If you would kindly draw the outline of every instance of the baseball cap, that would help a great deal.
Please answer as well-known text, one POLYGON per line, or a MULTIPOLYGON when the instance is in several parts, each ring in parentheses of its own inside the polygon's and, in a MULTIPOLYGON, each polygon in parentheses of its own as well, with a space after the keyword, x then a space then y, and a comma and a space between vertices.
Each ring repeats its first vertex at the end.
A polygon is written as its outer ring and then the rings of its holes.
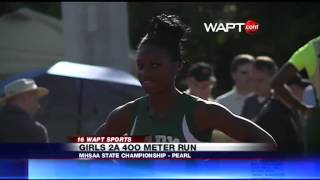
POLYGON ((213 82, 217 81, 216 80, 216 77, 215 79, 214 74, 212 66, 210 64, 202 62, 200 62, 192 65, 189 70, 189 76, 194 78, 198 81, 204 81, 209 80, 213 82))

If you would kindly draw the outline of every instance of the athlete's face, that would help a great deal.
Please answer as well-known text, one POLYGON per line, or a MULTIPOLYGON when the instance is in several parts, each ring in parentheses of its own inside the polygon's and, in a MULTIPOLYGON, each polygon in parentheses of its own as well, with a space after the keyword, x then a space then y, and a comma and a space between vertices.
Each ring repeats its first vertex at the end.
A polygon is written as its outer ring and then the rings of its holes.
POLYGON ((137 56, 137 60, 138 78, 142 86, 147 94, 155 94, 162 93, 168 91, 172 91, 175 87, 175 79, 179 66, 179 62, 173 62, 170 57, 168 53, 164 50, 160 48, 153 46, 149 45, 145 45, 140 48, 137 56))

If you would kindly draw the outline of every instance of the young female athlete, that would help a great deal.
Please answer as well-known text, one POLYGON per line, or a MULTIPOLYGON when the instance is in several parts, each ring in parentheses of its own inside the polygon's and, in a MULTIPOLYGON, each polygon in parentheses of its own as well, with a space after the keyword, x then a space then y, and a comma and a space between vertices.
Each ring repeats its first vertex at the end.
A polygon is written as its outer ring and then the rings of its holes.
POLYGON ((136 62, 138 67, 138 78, 147 96, 136 99, 121 106, 112 111, 107 118, 106 122, 99 127, 97 131, 97 135, 116 136, 127 134, 131 136, 147 136, 146 141, 157 142, 209 142, 213 129, 218 129, 235 139, 244 142, 262 142, 276 144, 272 137, 260 127, 246 119, 236 115, 218 103, 210 102, 201 99, 181 92, 175 87, 175 78, 179 69, 182 67, 181 46, 182 39, 188 28, 183 24, 178 16, 162 14, 153 18, 151 22, 151 26, 148 32, 141 41, 138 47, 138 54, 136 62))

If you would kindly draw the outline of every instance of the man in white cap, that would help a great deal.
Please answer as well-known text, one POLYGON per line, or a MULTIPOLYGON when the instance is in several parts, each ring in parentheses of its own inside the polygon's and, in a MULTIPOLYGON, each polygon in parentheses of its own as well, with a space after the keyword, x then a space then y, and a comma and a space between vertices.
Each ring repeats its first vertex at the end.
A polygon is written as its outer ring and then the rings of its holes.
POLYGON ((19 79, 12 82, 5 86, 5 96, 0 98, 0 105, 4 105, 0 110, 0 143, 45 143, 49 141, 47 130, 44 125, 39 122, 34 120, 33 118, 35 114, 40 108, 39 98, 46 96, 49 92, 48 88, 38 87, 34 80, 30 79, 19 79))

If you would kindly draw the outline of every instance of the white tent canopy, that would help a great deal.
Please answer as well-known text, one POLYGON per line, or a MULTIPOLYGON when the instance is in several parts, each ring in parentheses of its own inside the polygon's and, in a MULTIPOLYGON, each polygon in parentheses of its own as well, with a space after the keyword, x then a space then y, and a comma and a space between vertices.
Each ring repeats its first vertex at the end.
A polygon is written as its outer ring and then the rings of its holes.
POLYGON ((59 58, 63 57, 63 39, 62 24, 58 19, 24 8, 1 17, 0 20, 0 35, 1 39, 0 44, 0 74, 11 74, 30 70, 41 67, 46 67, 56 62, 59 58))
POLYGON ((55 75, 63 76, 82 79, 95 80, 125 84, 137 86, 141 86, 139 82, 135 77, 130 74, 126 72, 121 70, 115 69, 109 67, 105 67, 90 65, 75 63, 64 61, 60 61, 53 66, 48 70, 48 74, 55 75))

